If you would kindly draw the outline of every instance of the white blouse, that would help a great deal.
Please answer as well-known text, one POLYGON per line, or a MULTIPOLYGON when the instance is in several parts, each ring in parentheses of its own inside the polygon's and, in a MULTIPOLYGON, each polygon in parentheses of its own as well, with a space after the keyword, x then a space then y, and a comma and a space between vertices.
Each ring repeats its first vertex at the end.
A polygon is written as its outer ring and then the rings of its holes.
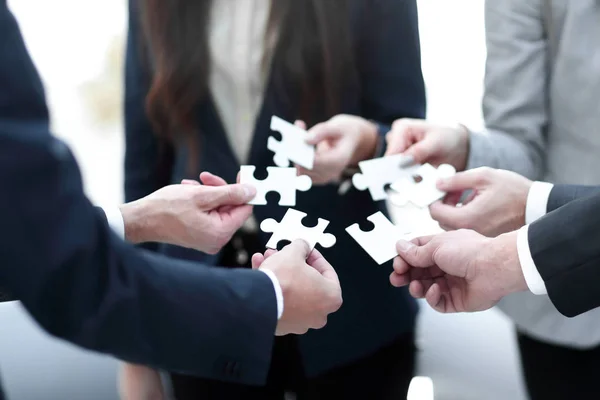
POLYGON ((268 78, 268 62, 263 64, 263 54, 265 50, 265 38, 271 6, 271 0, 213 0, 210 23, 209 40, 211 71, 209 79, 209 88, 230 144, 238 160, 242 164, 247 162, 252 141, 255 124, 262 105, 266 79, 268 78))

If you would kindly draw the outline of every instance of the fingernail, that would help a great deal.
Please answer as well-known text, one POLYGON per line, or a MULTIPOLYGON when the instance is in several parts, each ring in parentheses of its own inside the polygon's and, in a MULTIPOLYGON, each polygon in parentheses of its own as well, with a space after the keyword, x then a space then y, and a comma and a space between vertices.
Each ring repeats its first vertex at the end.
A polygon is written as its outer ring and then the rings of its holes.
POLYGON ((397 250, 404 253, 407 252, 413 248, 416 247, 413 243, 407 241, 401 240, 397 242, 397 250))
POLYGON ((254 186, 246 184, 242 184, 242 187, 244 191, 245 196, 248 197, 252 197, 256 195, 256 189, 254 186))

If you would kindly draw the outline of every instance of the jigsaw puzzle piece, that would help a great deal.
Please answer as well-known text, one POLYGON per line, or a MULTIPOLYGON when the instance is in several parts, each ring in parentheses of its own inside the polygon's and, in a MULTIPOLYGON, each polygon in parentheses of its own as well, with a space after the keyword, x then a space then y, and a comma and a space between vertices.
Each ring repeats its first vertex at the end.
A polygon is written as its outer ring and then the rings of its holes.
POLYGON ((437 189, 436 184, 438 179, 451 177, 456 173, 455 168, 448 164, 443 164, 436 168, 429 164, 424 164, 417 169, 413 174, 421 178, 420 182, 415 182, 412 176, 410 178, 404 177, 391 185, 392 189, 401 195, 394 200, 396 204, 406 199, 419 207, 426 207, 438 200, 444 197, 446 193, 437 189))
POLYGON ((268 177, 263 180, 258 180, 253 176, 256 170, 256 166, 241 166, 240 173, 240 183, 250 184, 256 188, 258 194, 247 204, 256 205, 267 205, 266 194, 270 192, 278 192, 280 195, 279 205, 286 206, 295 206, 296 202, 296 191, 306 191, 310 189, 312 185, 312 181, 310 177, 305 175, 298 176, 296 168, 267 167, 268 177))
POLYGON ((267 148, 275 153, 274 158, 275 164, 279 167, 289 167, 291 162, 310 170, 314 167, 315 146, 305 143, 308 133, 304 130, 280 118, 273 115, 270 126, 271 130, 279 132, 282 138, 279 142, 273 136, 269 137, 267 143, 267 148))
POLYGON ((410 176, 417 166, 410 165, 414 162, 412 157, 401 154, 378 158, 359 162, 360 173, 356 173, 352 178, 352 183, 357 190, 363 191, 368 189, 374 202, 387 199, 386 186, 400 180, 401 178, 410 176))
POLYGON ((309 244, 311 251, 317 243, 326 248, 332 247, 335 243, 336 239, 334 235, 324 232, 330 222, 319 217, 317 226, 313 227, 306 227, 301 223, 307 214, 293 209, 288 209, 280 223, 273 219, 265 219, 260 225, 261 231, 273 234, 267 243, 266 248, 276 249, 279 242, 284 240, 291 241, 302 239, 309 244))
POLYGON ((374 225, 374 229, 368 232, 361 230, 358 222, 345 229, 348 233, 379 265, 381 265, 397 256, 396 243, 401 239, 407 239, 410 234, 410 227, 401 228, 395 225, 380 211, 366 218, 374 225))

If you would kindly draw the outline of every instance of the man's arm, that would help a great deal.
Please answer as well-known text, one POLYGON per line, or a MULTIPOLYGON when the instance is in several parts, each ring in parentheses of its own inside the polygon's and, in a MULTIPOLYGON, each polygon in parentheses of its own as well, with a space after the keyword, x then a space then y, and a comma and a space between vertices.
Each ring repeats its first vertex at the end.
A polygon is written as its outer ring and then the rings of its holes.
POLYGON ((534 182, 529 190, 527 198, 525 217, 526 224, 530 224, 548 213, 557 209, 574 200, 600 193, 600 186, 569 185, 565 184, 554 185, 546 182, 534 182))
POLYGON ((0 218, 3 228, 0 234, 0 281, 19 299, 38 322, 50 333, 86 348, 112 354, 122 359, 209 378, 251 384, 262 384, 266 377, 277 319, 275 291, 268 276, 258 271, 224 270, 171 260, 135 250, 112 233, 102 212, 94 208, 85 197, 77 165, 65 145, 50 136, 48 129, 48 114, 41 82, 26 50, 17 25, 4 0, 0 0, 0 162, 0 218))
POLYGON ((572 201, 547 215, 530 225, 528 231, 529 248, 532 259, 544 282, 551 300, 559 311, 568 317, 573 317, 596 307, 600 306, 600 291, 598 287, 600 280, 600 193, 572 201))
POLYGON ((484 96, 482 104, 487 134, 470 134, 468 169, 484 166, 512 170, 531 179, 539 179, 543 176, 545 146, 544 131, 548 119, 547 110, 547 61, 546 42, 542 20, 542 0, 523 1, 519 0, 485 0, 485 20, 487 53, 484 96))

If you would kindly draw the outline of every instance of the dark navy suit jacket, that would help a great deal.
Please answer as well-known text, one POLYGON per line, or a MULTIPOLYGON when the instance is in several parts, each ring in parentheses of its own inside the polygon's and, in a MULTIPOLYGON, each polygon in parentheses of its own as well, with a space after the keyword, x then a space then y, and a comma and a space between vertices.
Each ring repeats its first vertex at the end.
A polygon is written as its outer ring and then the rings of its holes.
POLYGON ((528 233, 528 239, 532 258, 545 283, 549 297, 559 312, 568 317, 573 317, 600 306, 600 293, 598 289, 600 282, 600 186, 565 185, 554 185, 548 199, 547 208, 548 214, 531 224, 528 233))
MULTIPOLYGON (((389 283, 390 264, 381 267, 376 265, 345 231, 346 227, 356 222, 365 221, 368 216, 383 208, 383 204, 375 204, 368 193, 353 190, 343 196, 338 195, 336 185, 314 187, 308 192, 299 194, 296 208, 315 218, 320 217, 331 221, 328 231, 337 236, 337 244, 322 252, 338 271, 343 291, 344 304, 340 311, 331 315, 324 329, 310 332, 299 339, 307 375, 312 376, 371 354, 400 336, 413 330, 417 309, 416 304, 406 291, 394 288, 389 283)), ((360 78, 360 89, 349 93, 341 100, 343 113, 358 115, 387 124, 401 117, 420 118, 425 117, 425 93, 420 61, 420 50, 416 0, 382 0, 374 2, 361 0, 356 2, 355 37, 363 42, 357 45, 357 66, 360 78), (370 21, 361 20, 361 15, 369 15, 370 21)), ((130 25, 126 63, 126 91, 125 106, 126 136, 125 191, 127 201, 137 199, 164 185, 186 178, 197 178, 199 172, 208 171, 223 177, 233 183, 240 168, 211 98, 207 98, 196 107, 199 125, 199 168, 188 174, 187 148, 177 147, 166 181, 156 174, 160 148, 144 110, 144 101, 149 88, 150 77, 146 73, 149 61, 142 58, 139 47, 141 40, 135 0, 130 0, 130 25)), ((273 165, 273 153, 266 148, 267 139, 271 134, 269 125, 272 114, 291 121, 298 117, 296 108, 288 100, 291 94, 282 92, 282 85, 275 85, 272 77, 264 97, 264 103, 257 119, 248 164, 256 165, 259 170, 273 165)), ((186 259, 217 263, 219 258, 172 246, 161 246, 162 253, 186 259)), ((259 221, 269 218, 280 219, 286 210, 275 203, 255 208, 255 217, 259 221)), ((313 119, 321 122, 331 116, 318 109, 313 119)), ((268 238, 263 235, 261 239, 265 244, 268 238)))
POLYGON ((50 333, 85 348, 114 355, 121 359, 210 378, 248 384, 263 384, 268 370, 277 317, 275 293, 269 277, 258 271, 209 268, 137 249, 120 240, 111 230, 102 211, 92 206, 85 196, 78 167, 68 148, 50 134, 47 108, 42 83, 25 47, 18 25, 7 7, 6 0, 0 0, 0 222, 0 286, 6 287, 25 307, 42 327, 50 333))

